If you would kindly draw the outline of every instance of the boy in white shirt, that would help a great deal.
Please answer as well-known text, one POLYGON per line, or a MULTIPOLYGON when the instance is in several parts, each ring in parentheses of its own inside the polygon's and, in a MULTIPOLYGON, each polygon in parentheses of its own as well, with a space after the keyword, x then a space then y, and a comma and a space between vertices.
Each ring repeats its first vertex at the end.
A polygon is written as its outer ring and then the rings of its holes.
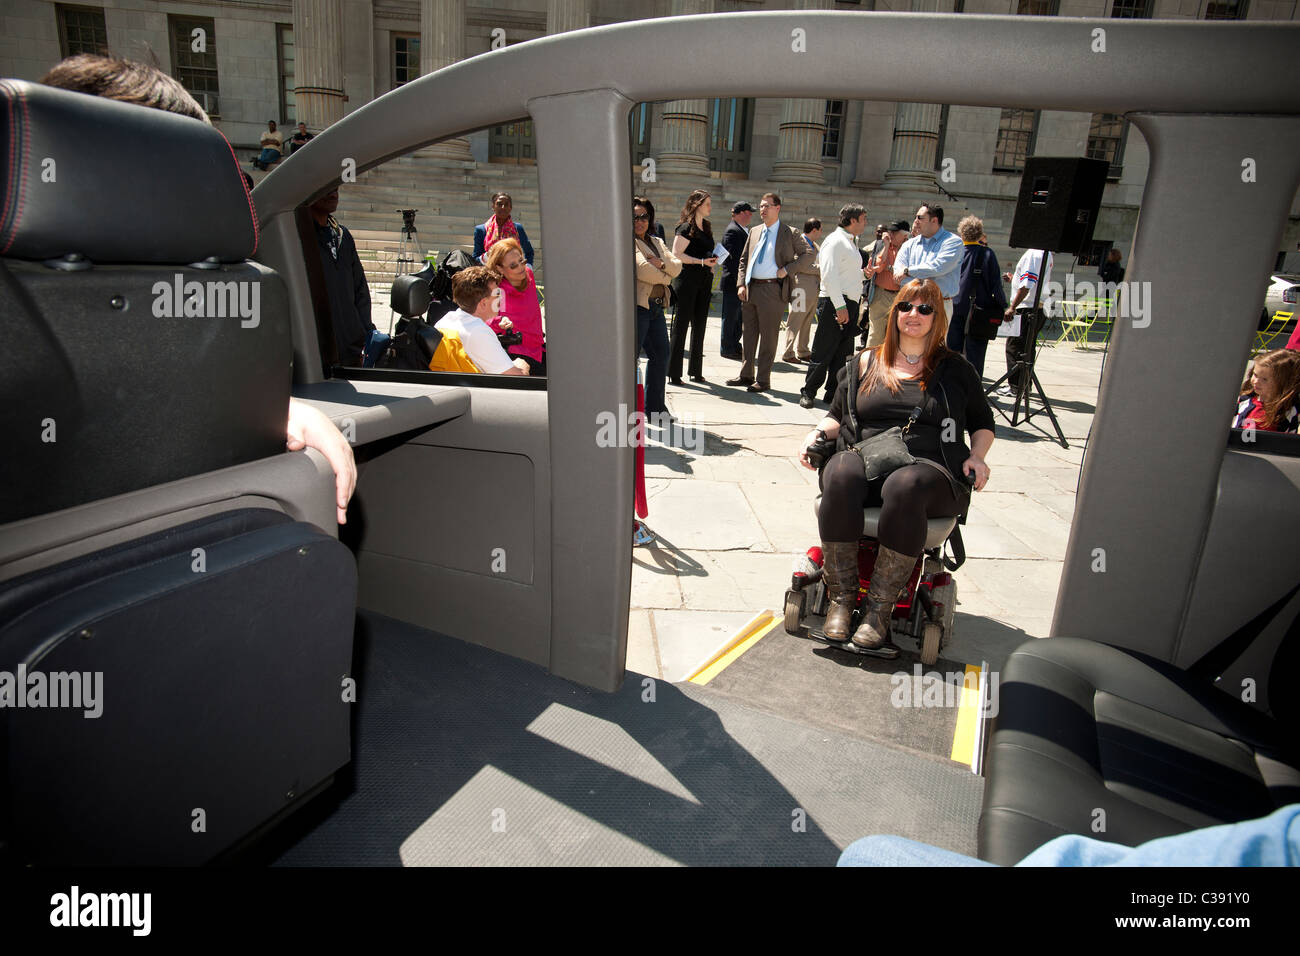
POLYGON ((475 266, 459 270, 452 279, 452 296, 459 308, 440 319, 433 327, 443 332, 451 331, 456 332, 467 355, 480 371, 490 374, 529 375, 528 363, 522 358, 512 360, 487 322, 499 313, 501 298, 499 286, 503 278, 499 273, 482 266, 475 266))

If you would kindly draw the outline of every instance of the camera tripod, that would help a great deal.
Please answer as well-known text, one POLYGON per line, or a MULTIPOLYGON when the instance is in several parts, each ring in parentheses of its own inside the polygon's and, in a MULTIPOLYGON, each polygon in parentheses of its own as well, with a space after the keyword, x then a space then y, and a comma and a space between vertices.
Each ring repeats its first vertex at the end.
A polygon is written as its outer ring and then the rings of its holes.
MULTIPOLYGON (((403 221, 399 236, 399 245, 394 265, 393 282, 399 277, 416 271, 414 267, 419 253, 418 232, 415 226, 416 209, 396 209, 402 216, 403 221)), ((390 335, 397 318, 397 313, 393 310, 390 314, 390 335)))
MULTIPOLYGON (((1021 422, 1020 413, 1022 398, 1024 406, 1024 422, 1028 423, 1036 413, 1045 412, 1051 421, 1058 440, 1064 449, 1069 447, 1050 402, 1035 372, 1035 366, 1039 345, 1038 340, 1041 291, 1046 272, 1048 250, 1043 250, 1039 268, 1039 280, 1035 284, 1033 301, 1029 310, 1021 313, 1022 327, 1020 333, 1021 343, 1020 360, 986 390, 986 396, 993 393, 1002 383, 1008 381, 1014 376, 1020 384, 1016 392, 1009 424, 1014 428, 1021 422), (1030 392, 1031 386, 1042 405, 1042 409, 1030 410, 1030 392)), ((999 407, 998 412, 1006 418, 1006 414, 999 407)))

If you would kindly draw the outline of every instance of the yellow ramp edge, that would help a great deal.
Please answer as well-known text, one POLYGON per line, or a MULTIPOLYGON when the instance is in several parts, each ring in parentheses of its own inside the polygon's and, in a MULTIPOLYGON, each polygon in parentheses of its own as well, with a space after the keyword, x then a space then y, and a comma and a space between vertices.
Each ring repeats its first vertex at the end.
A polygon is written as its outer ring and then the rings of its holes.
POLYGON ((780 621, 772 611, 762 611, 743 626, 723 647, 693 671, 686 681, 702 685, 706 684, 775 627, 780 621))
POLYGON ((950 757, 953 760, 973 767, 978 723, 980 718, 980 690, 982 679, 982 669, 975 665, 967 665, 961 695, 950 757))

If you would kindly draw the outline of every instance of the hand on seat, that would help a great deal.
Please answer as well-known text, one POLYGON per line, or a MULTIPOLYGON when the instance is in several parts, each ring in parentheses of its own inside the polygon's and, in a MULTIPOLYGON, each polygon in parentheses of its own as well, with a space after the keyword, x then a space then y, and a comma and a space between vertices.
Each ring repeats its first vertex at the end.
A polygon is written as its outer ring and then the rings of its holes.
POLYGON ((324 456, 335 473, 337 516, 339 524, 346 524, 346 508, 356 484, 357 474, 353 452, 349 444, 337 427, 324 414, 314 407, 290 398, 286 446, 289 451, 297 451, 309 447, 315 448, 324 456))

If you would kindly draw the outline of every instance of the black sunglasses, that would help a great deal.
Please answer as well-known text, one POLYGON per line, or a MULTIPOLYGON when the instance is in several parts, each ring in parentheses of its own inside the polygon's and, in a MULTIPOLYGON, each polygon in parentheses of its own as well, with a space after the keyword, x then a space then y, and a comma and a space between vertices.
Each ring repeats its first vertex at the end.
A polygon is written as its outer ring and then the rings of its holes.
POLYGON ((649 216, 645 214, 641 215, 634 215, 634 221, 638 222, 643 221, 649 221, 649 216))
POLYGON ((900 303, 897 307, 898 313, 910 313, 914 307, 920 315, 931 315, 934 311, 934 307, 928 304, 923 303, 915 306, 911 303, 906 302, 900 303))

